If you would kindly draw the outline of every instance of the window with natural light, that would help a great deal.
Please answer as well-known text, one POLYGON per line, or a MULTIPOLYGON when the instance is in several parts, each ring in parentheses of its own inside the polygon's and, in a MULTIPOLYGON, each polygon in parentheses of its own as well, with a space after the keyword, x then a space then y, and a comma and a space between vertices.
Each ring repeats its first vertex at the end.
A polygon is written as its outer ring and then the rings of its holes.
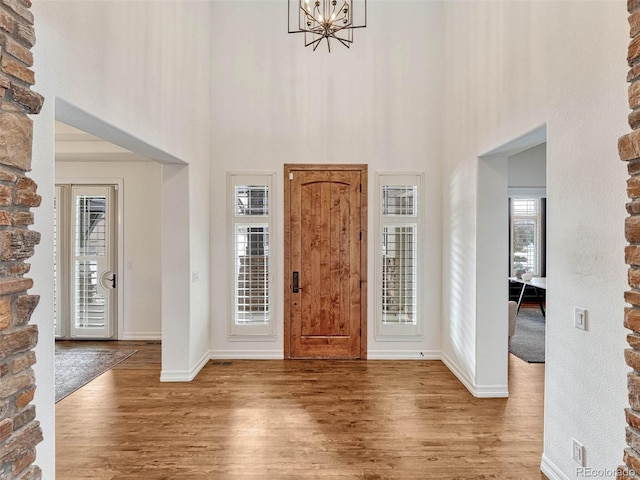
POLYGON ((273 319, 273 285, 271 267, 273 261, 270 248, 272 228, 272 214, 270 206, 273 174, 229 174, 229 187, 232 209, 230 213, 232 238, 231 293, 231 301, 233 316, 230 325, 230 336, 273 335, 275 331, 273 319))
POLYGON ((382 323, 387 324, 415 324, 417 307, 416 291, 417 283, 416 275, 417 267, 416 263, 417 253, 415 238, 417 228, 413 225, 390 225, 383 227, 382 242, 382 323))
POLYGON ((376 336, 382 339, 410 338, 418 336, 420 331, 419 318, 419 298, 418 294, 419 280, 418 244, 421 224, 420 193, 422 175, 377 174, 378 186, 378 235, 379 241, 376 247, 379 253, 376 264, 378 282, 376 336))
POLYGON ((541 275, 541 233, 542 229, 541 198, 512 198, 510 208, 510 253, 511 277, 528 271, 534 275, 541 275))

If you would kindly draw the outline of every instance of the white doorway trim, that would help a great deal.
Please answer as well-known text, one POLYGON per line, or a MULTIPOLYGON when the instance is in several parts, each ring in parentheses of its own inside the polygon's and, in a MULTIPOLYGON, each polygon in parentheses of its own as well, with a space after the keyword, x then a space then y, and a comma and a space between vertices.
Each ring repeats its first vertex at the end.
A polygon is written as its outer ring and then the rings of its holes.
POLYGON ((73 127, 105 140, 163 165, 162 180, 162 228, 161 232, 162 240, 161 259, 162 267, 162 360, 161 381, 189 381, 195 377, 202 365, 190 368, 190 309, 191 295, 190 266, 190 214, 189 163, 144 141, 73 105, 63 99, 55 97, 55 119, 73 127))
POLYGON ((136 137, 131 134, 120 129, 82 110, 60 98, 56 96, 55 103, 55 119, 73 127, 79 129, 97 137, 119 146, 139 155, 163 164, 187 164, 183 160, 153 146, 136 137))
POLYGON ((508 397, 508 290, 507 276, 508 270, 508 225, 507 210, 508 188, 507 165, 508 157, 546 142, 546 125, 543 125, 478 157, 476 219, 476 386, 476 396, 491 397, 508 397))

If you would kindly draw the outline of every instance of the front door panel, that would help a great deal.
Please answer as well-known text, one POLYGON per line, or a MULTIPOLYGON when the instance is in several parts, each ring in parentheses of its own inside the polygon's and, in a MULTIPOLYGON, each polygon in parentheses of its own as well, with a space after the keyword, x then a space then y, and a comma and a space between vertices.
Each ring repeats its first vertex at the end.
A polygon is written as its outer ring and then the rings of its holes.
POLYGON ((289 331, 289 358, 361 358, 362 278, 361 274, 362 222, 361 188, 363 176, 361 170, 332 170, 320 168, 316 170, 289 171, 289 243, 288 293, 289 331))

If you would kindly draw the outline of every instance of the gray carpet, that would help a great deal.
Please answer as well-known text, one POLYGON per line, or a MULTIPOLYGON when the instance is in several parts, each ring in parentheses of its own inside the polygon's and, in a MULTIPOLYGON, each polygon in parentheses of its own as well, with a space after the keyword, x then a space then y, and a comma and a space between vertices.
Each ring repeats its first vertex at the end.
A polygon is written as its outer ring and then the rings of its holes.
POLYGON ((129 357, 134 354, 137 350, 122 350, 56 349, 55 354, 55 401, 56 403, 129 357))
POLYGON ((511 337, 509 351, 526 362, 531 363, 545 363, 545 318, 538 307, 535 308, 521 308, 516 321, 516 328, 515 335, 511 337))

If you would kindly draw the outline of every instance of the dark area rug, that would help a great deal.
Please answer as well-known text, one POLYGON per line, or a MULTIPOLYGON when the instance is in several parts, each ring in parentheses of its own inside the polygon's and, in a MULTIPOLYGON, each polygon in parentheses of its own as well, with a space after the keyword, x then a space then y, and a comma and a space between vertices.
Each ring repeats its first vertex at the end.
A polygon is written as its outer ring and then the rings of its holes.
POLYGON ((116 365, 134 354, 138 350, 122 350, 56 349, 55 354, 55 402, 58 402, 92 380, 104 373, 116 365))
POLYGON ((511 338, 509 348, 510 352, 528 363, 545 363, 545 331, 546 327, 545 318, 539 308, 521 308, 517 317, 515 334, 511 338))

